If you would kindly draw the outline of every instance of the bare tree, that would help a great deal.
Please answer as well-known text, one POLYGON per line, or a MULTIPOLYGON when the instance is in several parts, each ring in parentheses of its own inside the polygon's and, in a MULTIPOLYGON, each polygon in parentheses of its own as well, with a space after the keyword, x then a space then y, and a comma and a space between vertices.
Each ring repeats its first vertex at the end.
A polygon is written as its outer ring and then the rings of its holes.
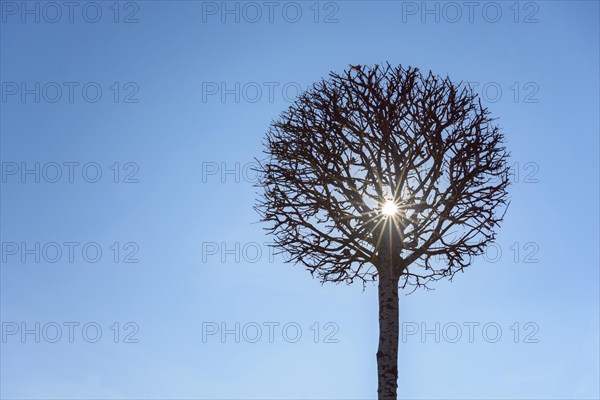
POLYGON ((268 232, 274 235, 275 247, 288 255, 287 261, 305 266, 323 282, 378 281, 379 306, 378 395, 379 399, 395 399, 397 395, 399 317, 398 288, 427 288, 431 282, 444 278, 452 279, 455 274, 471 264, 473 257, 482 254, 495 237, 494 230, 502 220, 507 206, 508 166, 503 136, 487 111, 469 87, 429 73, 425 75, 418 68, 386 65, 352 66, 341 74, 330 73, 329 79, 316 83, 299 97, 271 126, 266 138, 266 159, 260 162, 258 170, 261 179, 258 185, 263 191, 256 207, 262 220, 269 223, 268 232))

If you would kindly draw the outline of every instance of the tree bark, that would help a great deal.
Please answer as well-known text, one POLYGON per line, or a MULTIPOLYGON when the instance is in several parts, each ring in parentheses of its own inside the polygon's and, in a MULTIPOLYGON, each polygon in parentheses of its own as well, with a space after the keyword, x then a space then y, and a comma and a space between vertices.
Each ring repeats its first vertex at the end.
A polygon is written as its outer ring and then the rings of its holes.
POLYGON ((399 290, 398 286, 399 278, 395 272, 390 259, 386 259, 388 265, 383 265, 379 272, 379 284, 378 288, 379 302, 379 344, 377 354, 378 378, 378 400, 397 400, 398 360, 399 330, 399 290))

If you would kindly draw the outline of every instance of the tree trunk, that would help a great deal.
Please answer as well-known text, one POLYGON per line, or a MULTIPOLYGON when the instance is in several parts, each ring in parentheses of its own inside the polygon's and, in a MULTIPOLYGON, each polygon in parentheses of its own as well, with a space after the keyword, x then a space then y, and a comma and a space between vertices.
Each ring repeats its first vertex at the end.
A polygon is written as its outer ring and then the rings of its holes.
MULTIPOLYGON (((395 273, 392 265, 384 265, 379 272, 379 285, 378 289, 379 301, 379 344, 377 354, 378 378, 378 400, 397 400, 398 356, 399 334, 399 298, 398 294, 399 290, 398 286, 399 278, 395 273)), ((388 264, 392 264, 388 258, 388 264)))

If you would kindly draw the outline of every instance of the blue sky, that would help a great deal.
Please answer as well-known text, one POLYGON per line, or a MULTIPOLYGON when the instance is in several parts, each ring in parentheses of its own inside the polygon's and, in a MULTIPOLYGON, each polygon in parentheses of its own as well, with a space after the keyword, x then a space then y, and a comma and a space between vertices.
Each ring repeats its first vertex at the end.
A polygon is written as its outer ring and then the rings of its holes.
POLYGON ((475 2, 472 9, 462 3, 368 1, 251 3, 182 1, 80 2, 71 10, 62 3, 1 1, 1 229, 1 394, 2 398, 374 398, 376 393, 377 287, 321 285, 305 270, 285 264, 282 256, 269 256, 266 237, 252 208, 256 189, 252 187, 251 161, 261 155, 263 137, 271 120, 288 107, 298 89, 352 64, 393 63, 413 66, 474 84, 505 133, 515 173, 510 206, 495 247, 451 283, 439 282, 431 292, 420 291, 400 298, 400 316, 406 340, 399 345, 399 395, 403 398, 575 398, 599 398, 598 166, 599 162, 599 6, 595 1, 475 2))

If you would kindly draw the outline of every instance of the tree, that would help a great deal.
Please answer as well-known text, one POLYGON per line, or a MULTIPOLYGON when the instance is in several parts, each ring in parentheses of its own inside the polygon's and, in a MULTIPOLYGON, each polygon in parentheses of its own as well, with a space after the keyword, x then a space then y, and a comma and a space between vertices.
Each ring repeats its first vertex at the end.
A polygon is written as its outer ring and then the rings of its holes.
POLYGON ((429 288, 429 284, 443 278, 452 279, 458 271, 462 271, 495 240, 495 229, 502 220, 507 206, 508 168, 504 139, 489 112, 469 87, 411 67, 386 65, 352 66, 341 74, 333 73, 304 92, 270 127, 264 144, 266 157, 257 169, 260 177, 258 185, 262 190, 256 206, 262 221, 269 223, 267 231, 274 236, 274 247, 288 255, 287 262, 304 265, 323 282, 368 282, 378 280, 379 312, 379 344, 377 354, 379 399, 395 399, 397 395, 399 316, 399 288, 429 288))

